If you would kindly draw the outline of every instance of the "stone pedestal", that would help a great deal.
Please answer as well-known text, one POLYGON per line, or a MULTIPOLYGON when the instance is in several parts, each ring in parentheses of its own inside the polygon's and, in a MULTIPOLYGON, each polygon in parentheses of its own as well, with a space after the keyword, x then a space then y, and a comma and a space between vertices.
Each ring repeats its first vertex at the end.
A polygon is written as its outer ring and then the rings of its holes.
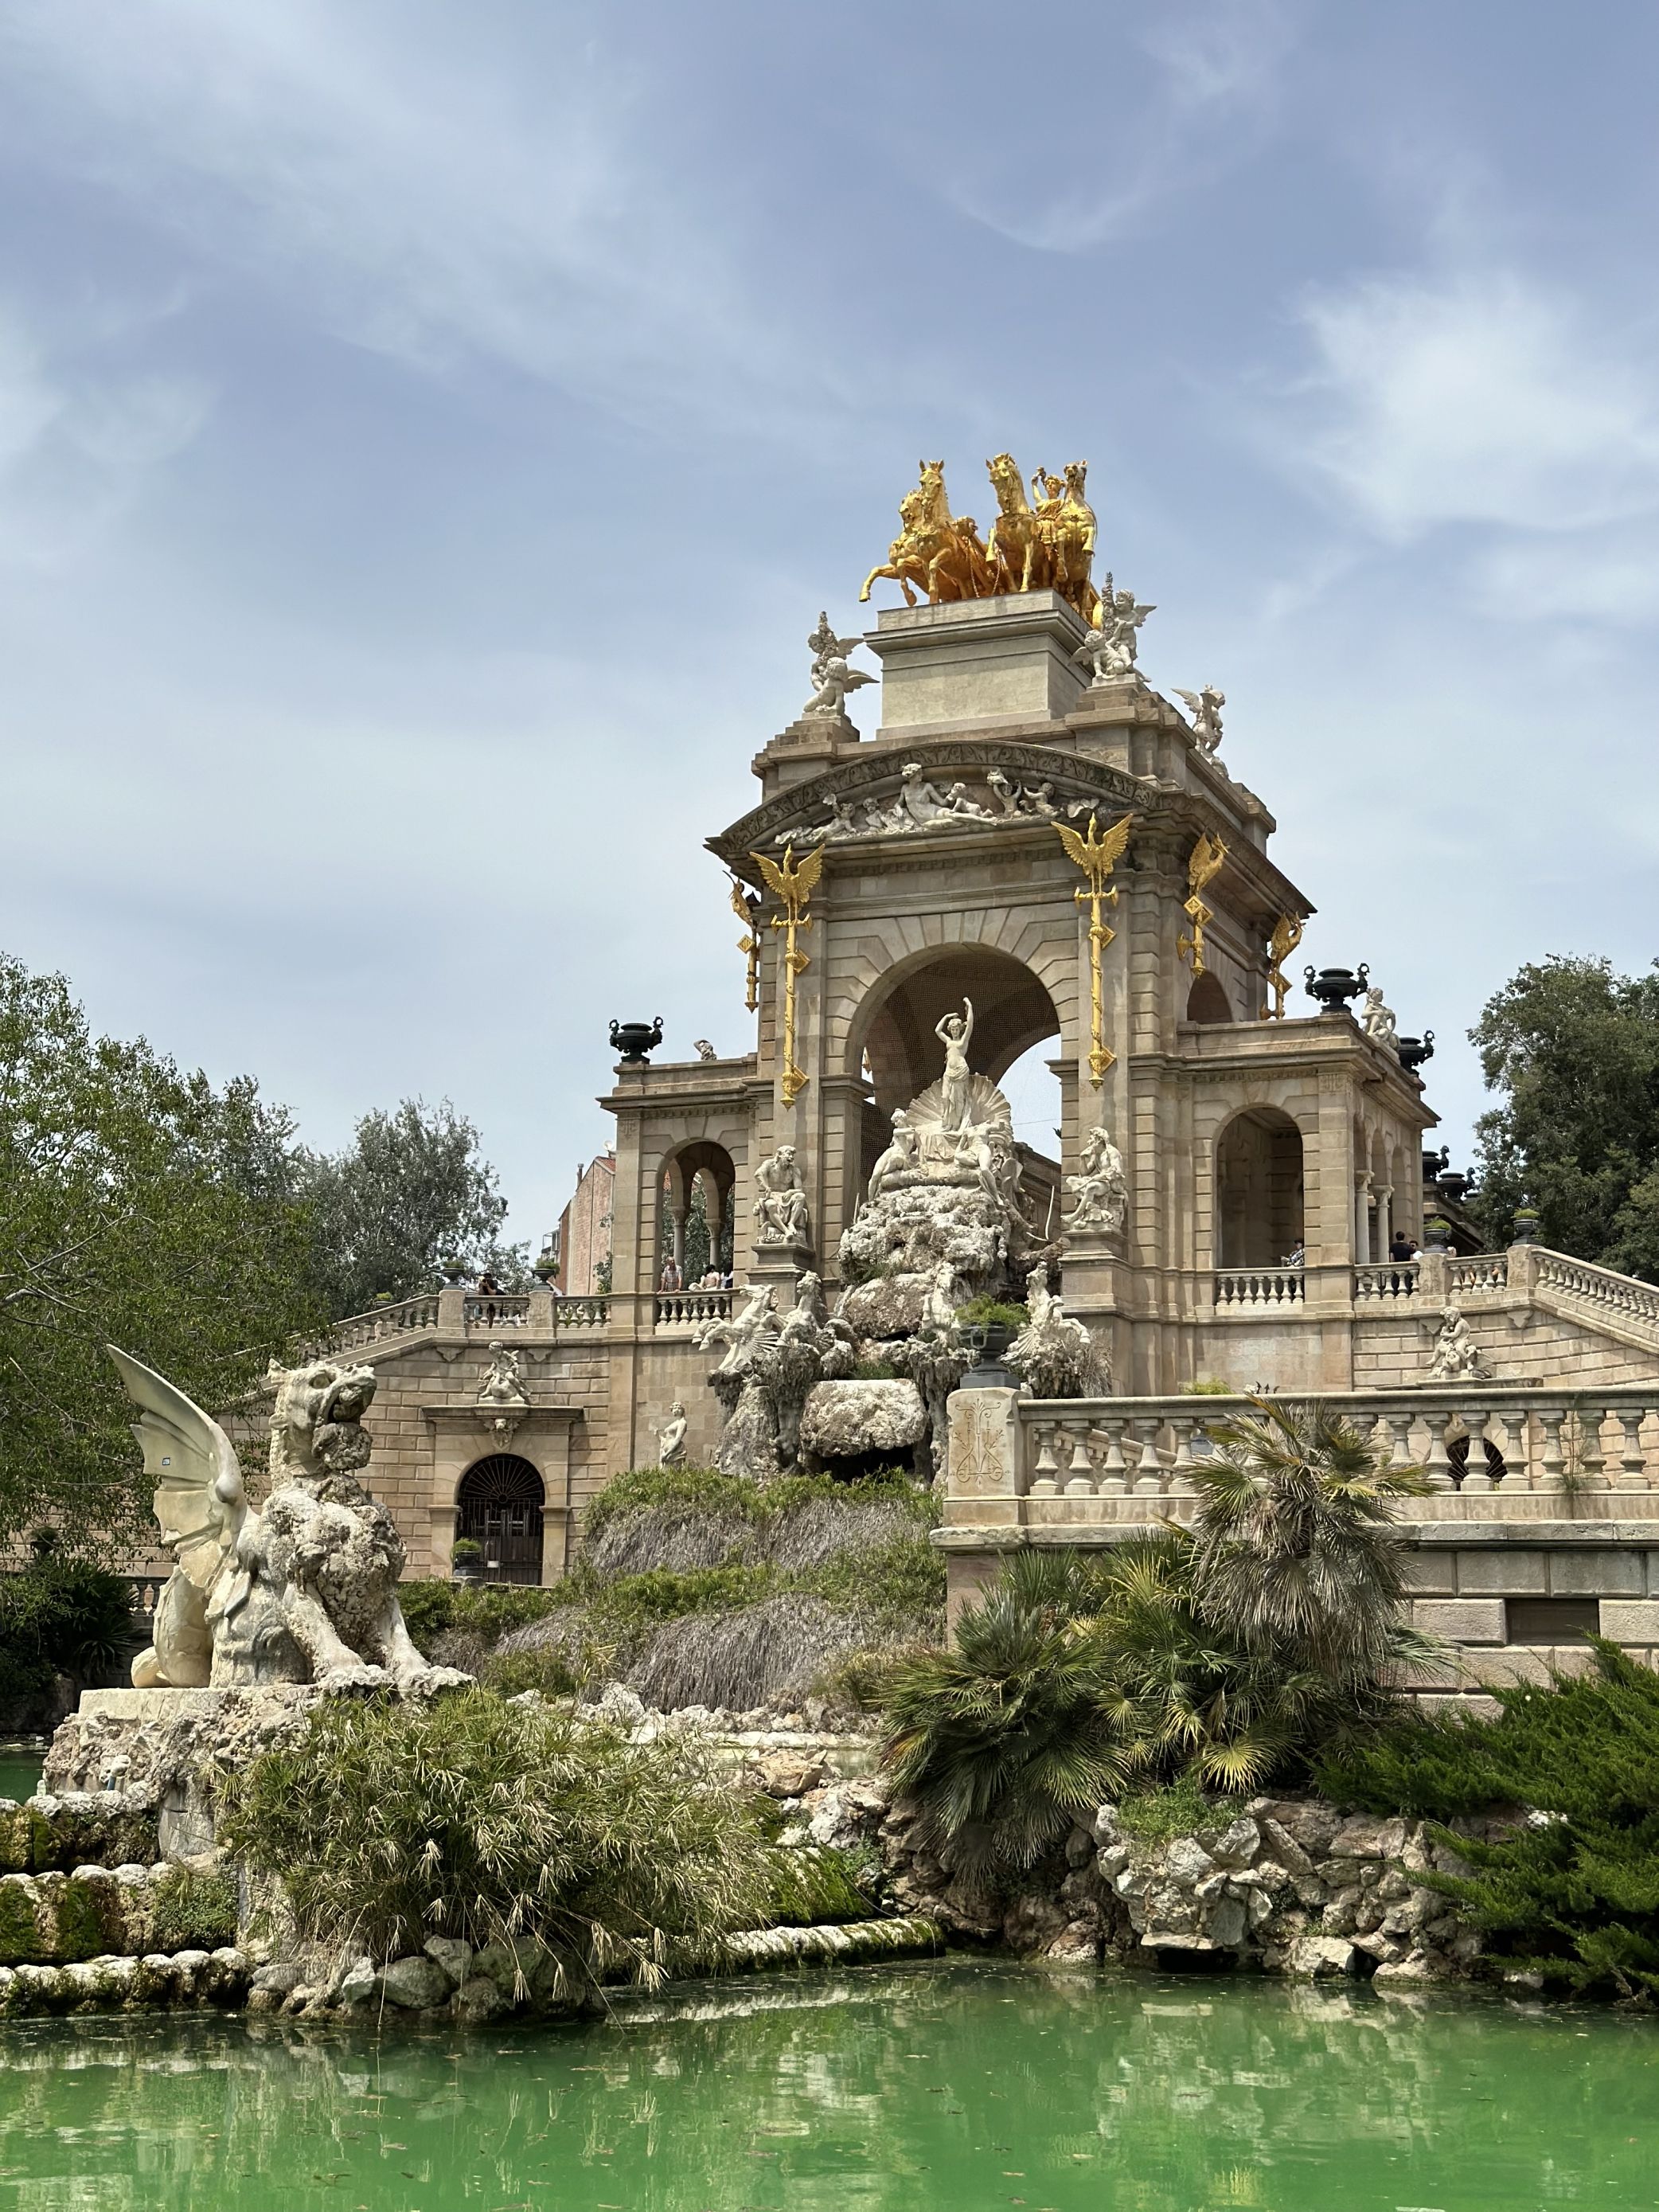
POLYGON ((1087 685, 1087 673, 1071 658, 1089 633, 1068 604, 1053 592, 1036 592, 940 605, 883 610, 866 642, 883 664, 881 738, 893 738, 945 726, 956 731, 1063 718, 1077 703, 1087 685))

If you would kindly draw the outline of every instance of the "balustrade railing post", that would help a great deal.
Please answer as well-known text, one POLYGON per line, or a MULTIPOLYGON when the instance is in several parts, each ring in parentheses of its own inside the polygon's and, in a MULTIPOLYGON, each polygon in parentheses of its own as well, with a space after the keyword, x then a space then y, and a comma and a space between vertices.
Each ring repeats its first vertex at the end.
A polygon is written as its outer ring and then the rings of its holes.
POLYGON ((1621 1406, 1617 1411, 1623 1437, 1620 1456, 1621 1471, 1626 1480, 1634 1482, 1645 1474, 1645 1456, 1641 1440, 1641 1430, 1646 1410, 1643 1407, 1628 1408, 1621 1406))
POLYGON ((1074 1432, 1072 1452, 1065 1494, 1071 1497, 1091 1496, 1094 1491, 1093 1466, 1085 1436, 1081 1432, 1074 1432))
POLYGON ((1164 1469, 1157 1448, 1157 1437, 1160 1423, 1155 1419, 1138 1419, 1132 1426, 1139 1441, 1139 1455, 1133 1490, 1135 1495, 1161 1495, 1164 1488, 1164 1469))
POLYGON ((1108 1443, 1102 1462, 1097 1489, 1102 1496, 1121 1496, 1127 1494, 1128 1488, 1127 1464, 1122 1449, 1125 1424, 1120 1419, 1108 1419, 1102 1423, 1108 1443))
POLYGON ((1431 1489, 1437 1492, 1452 1492, 1455 1487, 1447 1441, 1449 1417, 1443 1409, 1435 1409, 1427 1415, 1430 1434, 1429 1449, 1424 1462, 1431 1489))
POLYGON ((1488 1467, 1485 1448, 1485 1436, 1490 1416, 1485 1410, 1466 1409, 1462 1414, 1468 1437, 1468 1451, 1462 1487, 1466 1493, 1483 1494, 1491 1492, 1495 1486, 1488 1467))

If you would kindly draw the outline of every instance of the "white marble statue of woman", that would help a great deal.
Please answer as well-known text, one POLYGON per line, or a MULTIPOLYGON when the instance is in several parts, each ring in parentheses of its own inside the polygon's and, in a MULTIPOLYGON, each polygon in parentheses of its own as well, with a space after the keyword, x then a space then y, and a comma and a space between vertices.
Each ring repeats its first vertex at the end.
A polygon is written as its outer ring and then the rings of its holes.
POLYGON ((677 1401, 671 1407, 669 1418, 659 1431, 659 1466, 665 1468, 677 1468, 684 1462, 686 1457, 687 1413, 683 1402, 677 1401))
POLYGON ((945 1065, 940 1085, 942 1131, 950 1135, 969 1126, 971 1103, 971 1076, 967 1051, 974 1030, 974 1013, 970 1000, 964 997, 963 1015, 946 1014, 936 1026, 935 1034, 945 1046, 945 1065))

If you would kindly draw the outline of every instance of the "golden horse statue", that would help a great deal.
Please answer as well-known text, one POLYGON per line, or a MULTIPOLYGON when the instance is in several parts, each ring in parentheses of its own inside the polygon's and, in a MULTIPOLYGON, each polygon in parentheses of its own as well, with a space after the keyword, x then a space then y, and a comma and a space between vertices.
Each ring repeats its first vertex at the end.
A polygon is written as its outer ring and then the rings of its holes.
POLYGON ((1085 495, 1087 463, 1070 463, 1061 478, 1041 468, 1030 480, 1033 502, 1027 496, 1024 478, 1011 454, 1004 452, 986 463, 999 509, 988 538, 982 541, 973 517, 951 515, 941 460, 920 463, 920 483, 900 501, 901 536, 890 546, 887 562, 870 571, 859 596, 867 602, 874 582, 883 577, 898 582, 907 605, 916 605, 918 588, 933 604, 1042 589, 1054 589, 1091 625, 1097 618, 1101 600, 1091 575, 1097 532, 1097 519, 1085 495))
POLYGON ((882 577, 898 582, 908 606, 918 604, 914 586, 919 586, 931 604, 986 596, 988 571, 987 551, 973 517, 951 517, 944 481, 944 461, 921 461, 919 484, 900 501, 901 536, 890 545, 887 562, 869 572, 860 594, 860 602, 868 601, 874 581, 882 577))

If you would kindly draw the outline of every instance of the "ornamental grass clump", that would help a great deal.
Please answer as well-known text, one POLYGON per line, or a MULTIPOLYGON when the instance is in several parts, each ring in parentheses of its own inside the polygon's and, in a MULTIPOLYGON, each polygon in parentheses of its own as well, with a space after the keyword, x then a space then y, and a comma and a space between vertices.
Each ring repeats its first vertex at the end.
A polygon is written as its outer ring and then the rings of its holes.
POLYGON ((283 1879, 301 1934, 336 1952, 366 1951, 380 1960, 417 1952, 434 1936, 506 1947, 526 1989, 554 2002, 583 2002, 602 1982, 628 1980, 654 1988, 673 1967, 717 1960, 725 1934, 766 1923, 776 1880, 769 1841, 754 1805, 678 1737, 643 1743, 543 1705, 512 1705, 478 1689, 429 1703, 328 1701, 313 1711, 302 1734, 224 1779, 224 1843, 251 1868, 283 1879))
POLYGON ((1419 1470, 1381 1466, 1370 1445, 1318 1408, 1258 1401, 1255 1414, 1212 1431, 1218 1451, 1194 1468, 1194 1525, 1087 1558, 1074 1553, 1018 1553, 981 1603, 960 1615, 951 1646, 902 1654, 890 1668, 883 1698, 888 1764, 935 1834, 963 1863, 1013 1871, 1028 1866, 1104 1799, 1188 1778, 1194 1788, 1234 1792, 1305 1773, 1310 1757, 1357 1740, 1388 1708, 1391 1678, 1438 1664, 1440 1647, 1407 1626, 1393 1504, 1424 1486, 1419 1470))

